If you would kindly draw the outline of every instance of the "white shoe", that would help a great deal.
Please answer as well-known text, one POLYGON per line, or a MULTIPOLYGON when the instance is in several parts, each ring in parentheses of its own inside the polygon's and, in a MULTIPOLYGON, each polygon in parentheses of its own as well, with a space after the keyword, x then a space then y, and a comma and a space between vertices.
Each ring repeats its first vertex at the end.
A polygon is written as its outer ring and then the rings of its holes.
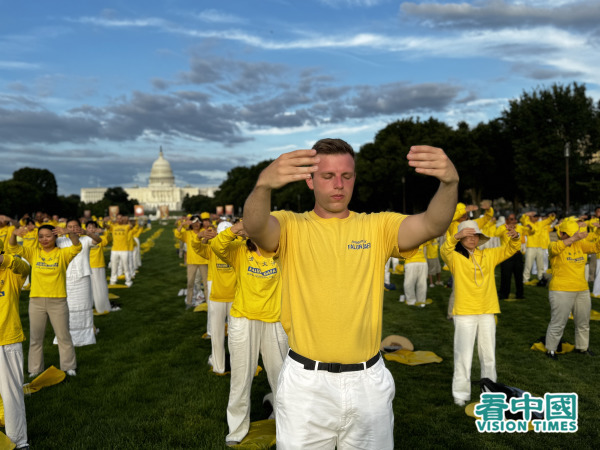
POLYGON ((461 406, 461 407, 466 405, 466 401, 461 399, 455 398, 454 399, 454 403, 459 406, 461 406))
POLYGON ((131 281, 127 282, 124 284, 128 287, 131 287, 133 284, 133 282, 131 281))
POLYGON ((76 376, 76 371, 73 369, 71 369, 66 371, 67 375, 72 376, 76 376))
POLYGON ((39 373, 30 373, 28 374, 29 378, 34 378, 38 376, 38 374, 39 376, 41 372, 37 372, 39 373))
POLYGON ((428 285, 430 286, 428 287, 432 287, 436 286, 432 283, 428 285))

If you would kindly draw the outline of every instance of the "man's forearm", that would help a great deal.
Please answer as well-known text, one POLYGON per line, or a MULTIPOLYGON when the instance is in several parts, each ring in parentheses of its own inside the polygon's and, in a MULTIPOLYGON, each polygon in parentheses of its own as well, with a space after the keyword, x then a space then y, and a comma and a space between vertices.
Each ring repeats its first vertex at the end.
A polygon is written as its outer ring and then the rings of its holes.
POLYGON ((259 243, 262 235, 267 232, 269 219, 271 210, 271 189, 257 185, 248 197, 245 203, 243 217, 244 228, 248 235, 259 243))
POLYGON ((423 222, 428 229, 428 234, 435 236, 439 236, 445 233, 451 223, 456 207, 458 196, 458 182, 446 183, 442 182, 434 196, 430 202, 428 207, 424 214, 426 220, 423 222))

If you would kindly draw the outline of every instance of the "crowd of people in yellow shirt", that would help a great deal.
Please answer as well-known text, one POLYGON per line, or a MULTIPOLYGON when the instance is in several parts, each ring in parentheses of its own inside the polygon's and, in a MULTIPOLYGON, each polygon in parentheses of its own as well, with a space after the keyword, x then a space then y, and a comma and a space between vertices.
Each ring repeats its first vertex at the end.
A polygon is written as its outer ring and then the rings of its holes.
MULTIPOLYGON (((455 325, 453 393, 455 404, 464 405, 470 398, 470 374, 474 344, 477 341, 482 376, 496 382, 495 353, 495 314, 500 313, 500 300, 524 300, 524 285, 548 287, 551 316, 544 342, 549 359, 557 359, 557 349, 570 315, 574 318, 576 352, 591 356, 595 355, 589 348, 589 327, 592 296, 597 296, 595 289, 600 290, 599 264, 595 261, 600 253, 600 206, 592 216, 564 217, 559 220, 553 212, 543 217, 533 211, 523 213, 518 219, 516 214, 510 213, 498 220, 488 200, 479 205, 484 213, 471 221, 468 216, 478 210, 477 206, 458 203, 453 220, 445 235, 425 243, 418 249, 418 253, 405 261, 404 291, 407 305, 424 304, 427 284, 427 267, 424 262, 432 258, 437 259, 437 249, 440 244, 441 258, 452 275, 450 284, 453 289, 449 299, 448 316, 455 325), (494 268, 500 264, 500 289, 496 288, 494 268), (514 276, 517 294, 511 299, 511 280, 514 276), (422 266, 417 279, 413 274, 413 266, 422 266), (588 281, 594 281, 594 291, 590 293, 588 281), (537 278, 529 280, 534 272, 537 278)), ((430 266, 430 287, 434 287, 433 278, 440 271, 430 266)))
POLYGON ((28 448, 27 429, 22 387, 24 382, 22 343, 25 339, 19 315, 19 299, 22 289, 29 290, 29 342, 28 365, 29 378, 33 379, 45 369, 43 348, 46 325, 49 318, 55 333, 59 351, 60 367, 68 376, 76 376, 77 365, 75 347, 95 344, 98 331, 93 322, 94 313, 103 314, 121 309, 110 304, 103 249, 112 241, 112 251, 126 254, 124 258, 111 257, 111 277, 115 283, 120 270, 126 273, 126 286, 131 286, 135 270, 142 262, 134 256, 136 243, 139 250, 139 236, 144 227, 124 216, 117 216, 116 220, 95 217, 62 219, 39 212, 32 218, 27 215, 18 220, 13 220, 4 215, 0 215, 0 320, 0 394, 4 405, 6 434, 18 449, 28 448))

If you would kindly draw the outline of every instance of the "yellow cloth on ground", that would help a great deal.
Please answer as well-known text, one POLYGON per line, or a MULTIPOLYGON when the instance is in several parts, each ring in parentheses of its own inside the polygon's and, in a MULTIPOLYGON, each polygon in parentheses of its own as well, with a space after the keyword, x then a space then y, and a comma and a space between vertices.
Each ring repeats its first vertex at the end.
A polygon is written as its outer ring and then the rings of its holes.
MULTIPOLYGON (((564 342, 562 344, 562 350, 560 351, 556 351, 557 354, 564 354, 573 351, 575 347, 571 344, 564 342)), ((547 350, 544 344, 540 342, 537 342, 532 345, 531 350, 537 350, 545 353, 547 350)))
POLYGON ((194 312, 207 312, 207 304, 208 303, 204 302, 203 303, 199 305, 194 308, 194 312))
POLYGON ((55 385, 63 381, 66 376, 65 372, 59 369, 58 370, 55 366, 51 366, 39 375, 31 382, 23 386, 23 390, 25 394, 31 394, 37 392, 43 388, 55 385))
POLYGON ((118 299, 121 297, 117 295, 112 293, 109 293, 109 297, 108 298, 112 300, 114 299, 118 299))
POLYGON ((443 359, 431 351, 411 351, 403 349, 399 349, 394 352, 384 354, 384 359, 391 361, 395 361, 403 364, 412 366, 433 363, 439 363, 443 361, 443 359))
POLYGON ((4 433, 0 432, 0 450, 11 450, 15 448, 16 446, 4 433))
MULTIPOLYGON (((480 403, 476 402, 474 402, 467 405, 466 404, 465 411, 466 415, 474 418, 478 420, 481 418, 477 416, 475 414, 475 407, 480 403)), ((529 422, 528 426, 528 430, 530 431, 534 431, 534 426, 532 422, 529 422)))
POLYGON ((266 419, 268 420, 257 421, 250 424, 249 432, 240 444, 234 446, 234 448, 245 449, 267 449, 273 447, 276 442, 276 434, 275 419, 266 419))
MULTIPOLYGON (((40 390, 45 387, 48 387, 62 382, 66 376, 65 372, 62 371, 53 366, 51 366, 38 376, 30 383, 24 385, 23 390, 24 394, 31 394, 40 390)), ((0 396, 0 426, 5 426, 4 417, 4 409, 2 400, 0 396)), ((7 448, 13 448, 15 447, 3 447, 2 436, 0 436, 0 450, 7 448)))
POLYGON ((109 287, 107 288, 112 289, 119 288, 117 289, 124 288, 128 288, 128 286, 124 285, 115 284, 111 284, 107 286, 109 287))
MULTIPOLYGON (((600 320, 600 312, 597 311, 592 309, 590 313, 590 320, 596 320, 596 321, 600 320)), ((569 319, 573 319, 573 317, 572 312, 569 317, 569 319)))

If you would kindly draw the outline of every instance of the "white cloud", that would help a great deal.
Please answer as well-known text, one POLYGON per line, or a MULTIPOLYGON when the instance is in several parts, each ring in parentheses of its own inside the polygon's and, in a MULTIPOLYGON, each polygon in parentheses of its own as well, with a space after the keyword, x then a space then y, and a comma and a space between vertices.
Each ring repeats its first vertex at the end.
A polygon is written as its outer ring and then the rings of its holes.
POLYGON ((210 23, 219 23, 223 24, 232 23, 244 23, 247 21, 240 17, 229 14, 213 9, 209 9, 193 15, 200 20, 210 23))

